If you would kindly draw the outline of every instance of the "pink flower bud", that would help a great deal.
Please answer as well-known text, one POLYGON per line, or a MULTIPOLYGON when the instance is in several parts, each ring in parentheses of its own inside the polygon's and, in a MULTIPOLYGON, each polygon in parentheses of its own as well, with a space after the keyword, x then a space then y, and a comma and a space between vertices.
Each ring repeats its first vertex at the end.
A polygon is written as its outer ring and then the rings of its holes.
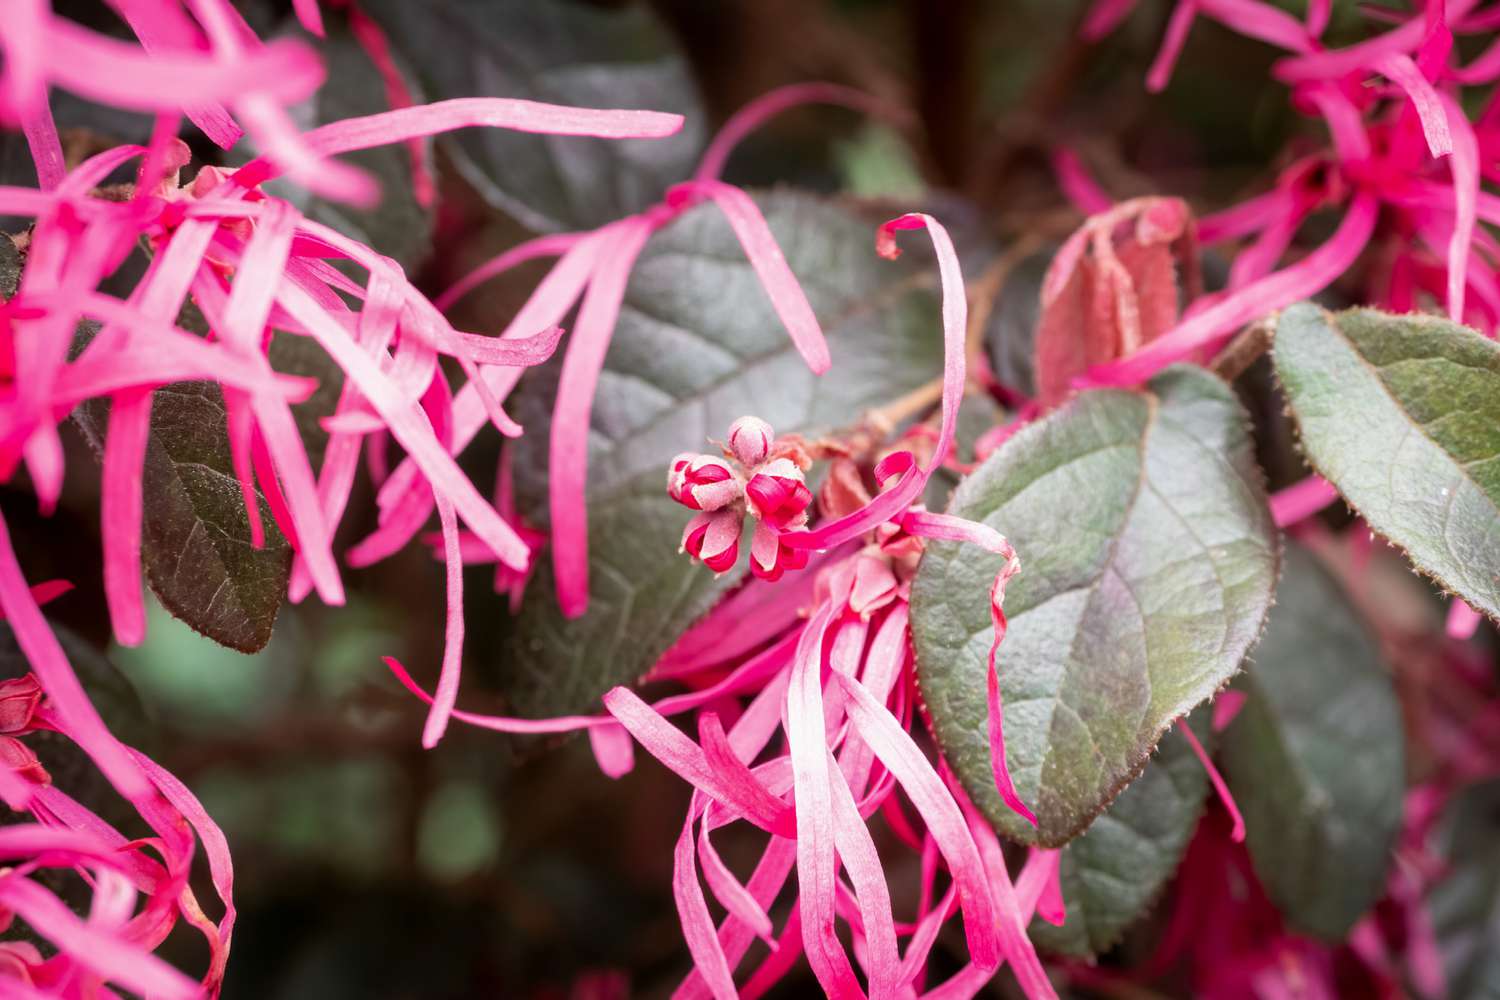
POLYGON ((756 416, 744 416, 735 421, 729 428, 728 441, 731 450, 739 462, 748 468, 759 465, 766 460, 774 439, 774 431, 768 423, 756 416))
POLYGON ((773 527, 784 528, 804 514, 811 502, 812 497, 801 470, 788 459, 782 458, 772 461, 750 479, 746 489, 754 515, 773 527))
POLYGON ((715 510, 730 504, 742 495, 743 488, 739 479, 726 461, 718 457, 699 454, 684 454, 676 457, 670 465, 667 490, 670 497, 693 510, 715 510))
POLYGON ((9 769, 32 784, 47 785, 51 783, 50 775, 33 752, 21 741, 12 737, 0 737, 0 765, 9 769))
POLYGON ((22 678, 0 682, 0 733, 11 734, 24 733, 32 728, 32 716, 44 696, 41 688, 33 675, 29 674, 22 678))
POLYGON ((681 549, 716 573, 725 573, 737 563, 739 542, 743 521, 743 512, 737 509, 704 511, 692 519, 685 528, 681 545, 681 549))
POLYGON ((757 525, 752 537, 750 569, 756 577, 771 582, 778 580, 786 571, 805 568, 810 560, 807 550, 793 548, 785 544, 780 535, 775 529, 762 522, 757 525))

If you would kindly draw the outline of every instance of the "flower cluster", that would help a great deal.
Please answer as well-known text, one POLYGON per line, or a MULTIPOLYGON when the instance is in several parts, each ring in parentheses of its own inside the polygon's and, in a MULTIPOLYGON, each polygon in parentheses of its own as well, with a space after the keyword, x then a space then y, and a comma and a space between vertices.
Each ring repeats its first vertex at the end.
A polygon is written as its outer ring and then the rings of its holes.
POLYGON ((782 532, 804 528, 813 496, 805 483, 805 470, 809 460, 795 441, 778 445, 772 428, 761 419, 746 415, 730 426, 724 457, 685 453, 673 459, 669 470, 667 492, 672 499, 700 513, 688 522, 683 534, 682 549, 717 573, 725 573, 736 564, 745 517, 754 521, 750 567, 755 576, 774 583, 787 571, 807 567, 808 552, 788 546, 781 539, 782 532))

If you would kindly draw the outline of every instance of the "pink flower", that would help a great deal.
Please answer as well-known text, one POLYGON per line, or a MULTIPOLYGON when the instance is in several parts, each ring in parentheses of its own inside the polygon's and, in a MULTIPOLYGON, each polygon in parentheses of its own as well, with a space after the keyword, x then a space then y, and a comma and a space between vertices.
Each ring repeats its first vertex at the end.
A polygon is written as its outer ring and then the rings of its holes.
POLYGON ((811 491, 806 487, 804 473, 788 458, 776 458, 761 466, 750 478, 745 488, 752 514, 774 528, 781 529, 797 524, 804 516, 812 500, 811 491))
POLYGON ((669 472, 668 493, 671 498, 693 510, 717 510, 740 499, 744 490, 744 483, 725 460, 708 455, 684 454, 674 459, 669 472))
POLYGON ((736 508, 701 512, 689 522, 684 531, 680 549, 701 562, 718 575, 732 568, 738 560, 739 542, 744 516, 743 511, 736 508))

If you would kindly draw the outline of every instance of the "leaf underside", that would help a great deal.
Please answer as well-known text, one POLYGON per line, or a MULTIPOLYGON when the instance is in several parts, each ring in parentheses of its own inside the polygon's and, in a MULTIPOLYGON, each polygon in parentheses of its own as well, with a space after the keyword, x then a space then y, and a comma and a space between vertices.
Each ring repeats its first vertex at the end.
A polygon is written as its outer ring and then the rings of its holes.
POLYGON ((1009 440, 957 489, 949 513, 986 523, 1010 537, 1023 564, 1005 599, 1011 627, 999 657, 1008 763, 1020 795, 1039 816, 1035 829, 1004 806, 992 784, 985 724, 986 658, 992 635, 987 596, 999 559, 955 543, 929 544, 912 590, 912 621, 920 690, 937 740, 968 790, 1004 834, 1023 843, 1058 846, 1078 835, 1137 774, 1169 725, 1229 681, 1258 635, 1270 603, 1278 562, 1278 545, 1242 410, 1225 384, 1201 369, 1181 365, 1155 377, 1144 392, 1107 390, 1084 393, 1009 440))

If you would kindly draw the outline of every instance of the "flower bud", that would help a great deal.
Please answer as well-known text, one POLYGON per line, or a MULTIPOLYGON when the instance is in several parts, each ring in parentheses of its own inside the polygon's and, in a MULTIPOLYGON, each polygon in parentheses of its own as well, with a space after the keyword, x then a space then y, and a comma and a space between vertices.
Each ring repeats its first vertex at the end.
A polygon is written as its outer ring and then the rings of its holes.
POLYGON ((752 537, 750 569, 756 577, 771 582, 778 581, 786 571, 805 568, 810 560, 807 550, 789 547, 777 531, 762 521, 757 526, 752 537))
POLYGON ((729 428, 728 437, 728 445, 738 461, 748 469, 764 462, 769 454, 774 438, 774 431, 768 423, 756 416, 744 416, 735 421, 729 428))
POLYGON ((737 509, 704 511, 692 519, 685 528, 680 549, 701 562, 717 574, 724 573, 734 566, 738 558, 738 549, 743 520, 743 512, 737 509))
POLYGON ((714 456, 698 454, 683 454, 674 458, 669 470, 667 492, 672 499, 694 510, 715 510, 730 504, 742 495, 743 488, 734 471, 725 460, 714 456))
POLYGON ((755 516, 773 527, 784 528, 803 515, 811 503, 812 495, 806 485, 802 471, 788 459, 782 458, 772 461, 752 477, 745 489, 755 516))
POLYGON ((32 750, 21 741, 12 737, 0 737, 0 767, 5 767, 31 783, 41 785, 51 784, 51 777, 32 750))
POLYGON ((0 733, 17 734, 25 732, 32 728, 32 716, 44 696, 42 690, 33 675, 28 674, 24 677, 0 682, 0 733))

